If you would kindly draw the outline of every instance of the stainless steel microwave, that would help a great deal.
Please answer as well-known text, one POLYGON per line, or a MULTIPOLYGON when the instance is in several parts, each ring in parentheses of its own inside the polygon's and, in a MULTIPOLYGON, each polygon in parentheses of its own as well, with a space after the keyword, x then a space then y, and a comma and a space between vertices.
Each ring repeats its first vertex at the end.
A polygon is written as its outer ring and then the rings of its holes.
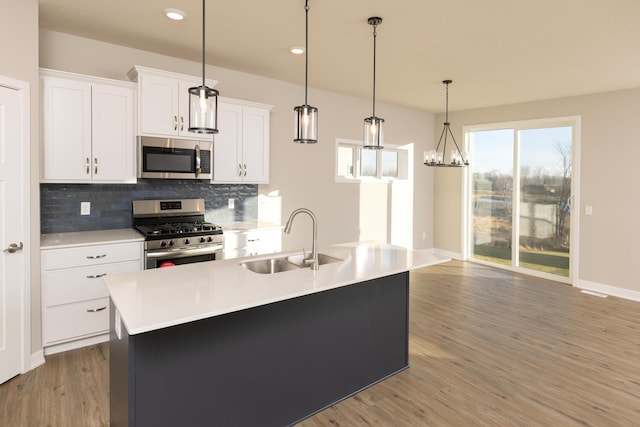
POLYGON ((138 178, 185 179, 211 180, 212 176, 213 142, 142 136, 138 136, 138 178))

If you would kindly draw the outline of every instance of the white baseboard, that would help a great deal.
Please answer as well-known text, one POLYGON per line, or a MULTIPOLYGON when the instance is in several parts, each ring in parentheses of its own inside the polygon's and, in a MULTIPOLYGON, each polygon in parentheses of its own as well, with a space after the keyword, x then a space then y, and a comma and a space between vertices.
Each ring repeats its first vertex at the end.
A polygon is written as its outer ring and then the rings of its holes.
POLYGON ((44 352, 42 349, 31 355, 30 365, 29 370, 35 369, 36 368, 44 364, 45 363, 44 352))
POLYGON ((461 253, 452 252, 440 249, 434 248, 433 249, 433 253, 439 255, 456 260, 462 260, 463 258, 461 253))
POLYGON ((578 279, 578 283, 574 285, 579 288, 588 290, 617 297, 640 302, 640 291, 635 291, 623 288, 611 286, 589 281, 578 279))
POLYGON ((44 355, 50 355, 83 347, 109 341, 110 336, 108 332, 103 334, 95 336, 77 340, 67 342, 59 344, 48 346, 44 348, 44 355))

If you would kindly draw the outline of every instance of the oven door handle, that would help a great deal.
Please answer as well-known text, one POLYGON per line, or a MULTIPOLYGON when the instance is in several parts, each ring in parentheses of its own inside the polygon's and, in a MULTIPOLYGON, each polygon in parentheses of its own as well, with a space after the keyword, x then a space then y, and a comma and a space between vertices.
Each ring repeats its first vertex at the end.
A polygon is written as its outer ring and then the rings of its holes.
POLYGON ((202 247, 186 248, 163 250, 147 251, 146 256, 147 258, 158 259, 167 259, 182 258, 197 255, 203 255, 210 254, 223 251, 223 245, 222 244, 218 245, 210 245, 202 247))

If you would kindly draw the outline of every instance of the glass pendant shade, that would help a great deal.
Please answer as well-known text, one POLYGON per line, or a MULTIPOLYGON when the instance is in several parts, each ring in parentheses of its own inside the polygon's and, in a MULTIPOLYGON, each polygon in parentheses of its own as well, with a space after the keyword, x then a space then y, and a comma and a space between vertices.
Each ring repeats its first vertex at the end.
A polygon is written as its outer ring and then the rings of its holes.
POLYGON ((384 128, 383 130, 384 119, 373 116, 364 119, 364 124, 363 145, 365 149, 383 149, 384 141, 384 128))
POLYGON ((308 50, 309 5, 309 0, 305 0, 305 74, 304 97, 304 104, 300 106, 294 107, 295 118, 294 121, 295 125, 294 132, 294 142, 302 144, 315 144, 318 140, 318 109, 307 104, 308 88, 308 50))
POLYGON ((294 107, 295 119, 295 132, 294 143, 311 144, 317 143, 318 115, 318 109, 308 105, 294 107))
POLYGON ((219 92, 217 90, 207 87, 205 83, 205 8, 205 0, 202 3, 202 85, 195 87, 188 88, 189 98, 189 115, 188 132, 204 134, 213 134, 218 133, 217 122, 218 104, 217 104, 219 92))
POLYGON ((203 85, 189 88, 189 131, 194 133, 211 134, 218 133, 217 125, 218 99, 218 91, 203 85))
POLYGON ((382 18, 378 17, 370 17, 367 21, 373 28, 373 90, 372 103, 373 107, 372 116, 368 117, 364 119, 363 148, 368 149, 384 149, 384 134, 383 127, 384 119, 375 116, 376 90, 376 50, 377 26, 382 22, 382 18))

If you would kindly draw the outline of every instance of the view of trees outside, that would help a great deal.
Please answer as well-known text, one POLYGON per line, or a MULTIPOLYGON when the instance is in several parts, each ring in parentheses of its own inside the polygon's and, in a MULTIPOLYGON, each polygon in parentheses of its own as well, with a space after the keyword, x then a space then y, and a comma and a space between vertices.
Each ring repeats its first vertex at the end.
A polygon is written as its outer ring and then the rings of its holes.
POLYGON ((473 132, 472 138, 473 150, 472 174, 473 220, 473 254, 475 258, 510 265, 516 264, 512 258, 513 243, 517 245, 518 251, 517 266, 564 276, 569 276, 571 173, 571 155, 572 127, 554 127, 548 128, 517 130, 510 129, 473 132), (519 182, 515 184, 519 190, 518 218, 514 218, 514 164, 519 165, 519 182), (514 148, 516 132, 519 140, 518 159, 514 148), (514 220, 518 222, 519 236, 513 236, 514 220))

